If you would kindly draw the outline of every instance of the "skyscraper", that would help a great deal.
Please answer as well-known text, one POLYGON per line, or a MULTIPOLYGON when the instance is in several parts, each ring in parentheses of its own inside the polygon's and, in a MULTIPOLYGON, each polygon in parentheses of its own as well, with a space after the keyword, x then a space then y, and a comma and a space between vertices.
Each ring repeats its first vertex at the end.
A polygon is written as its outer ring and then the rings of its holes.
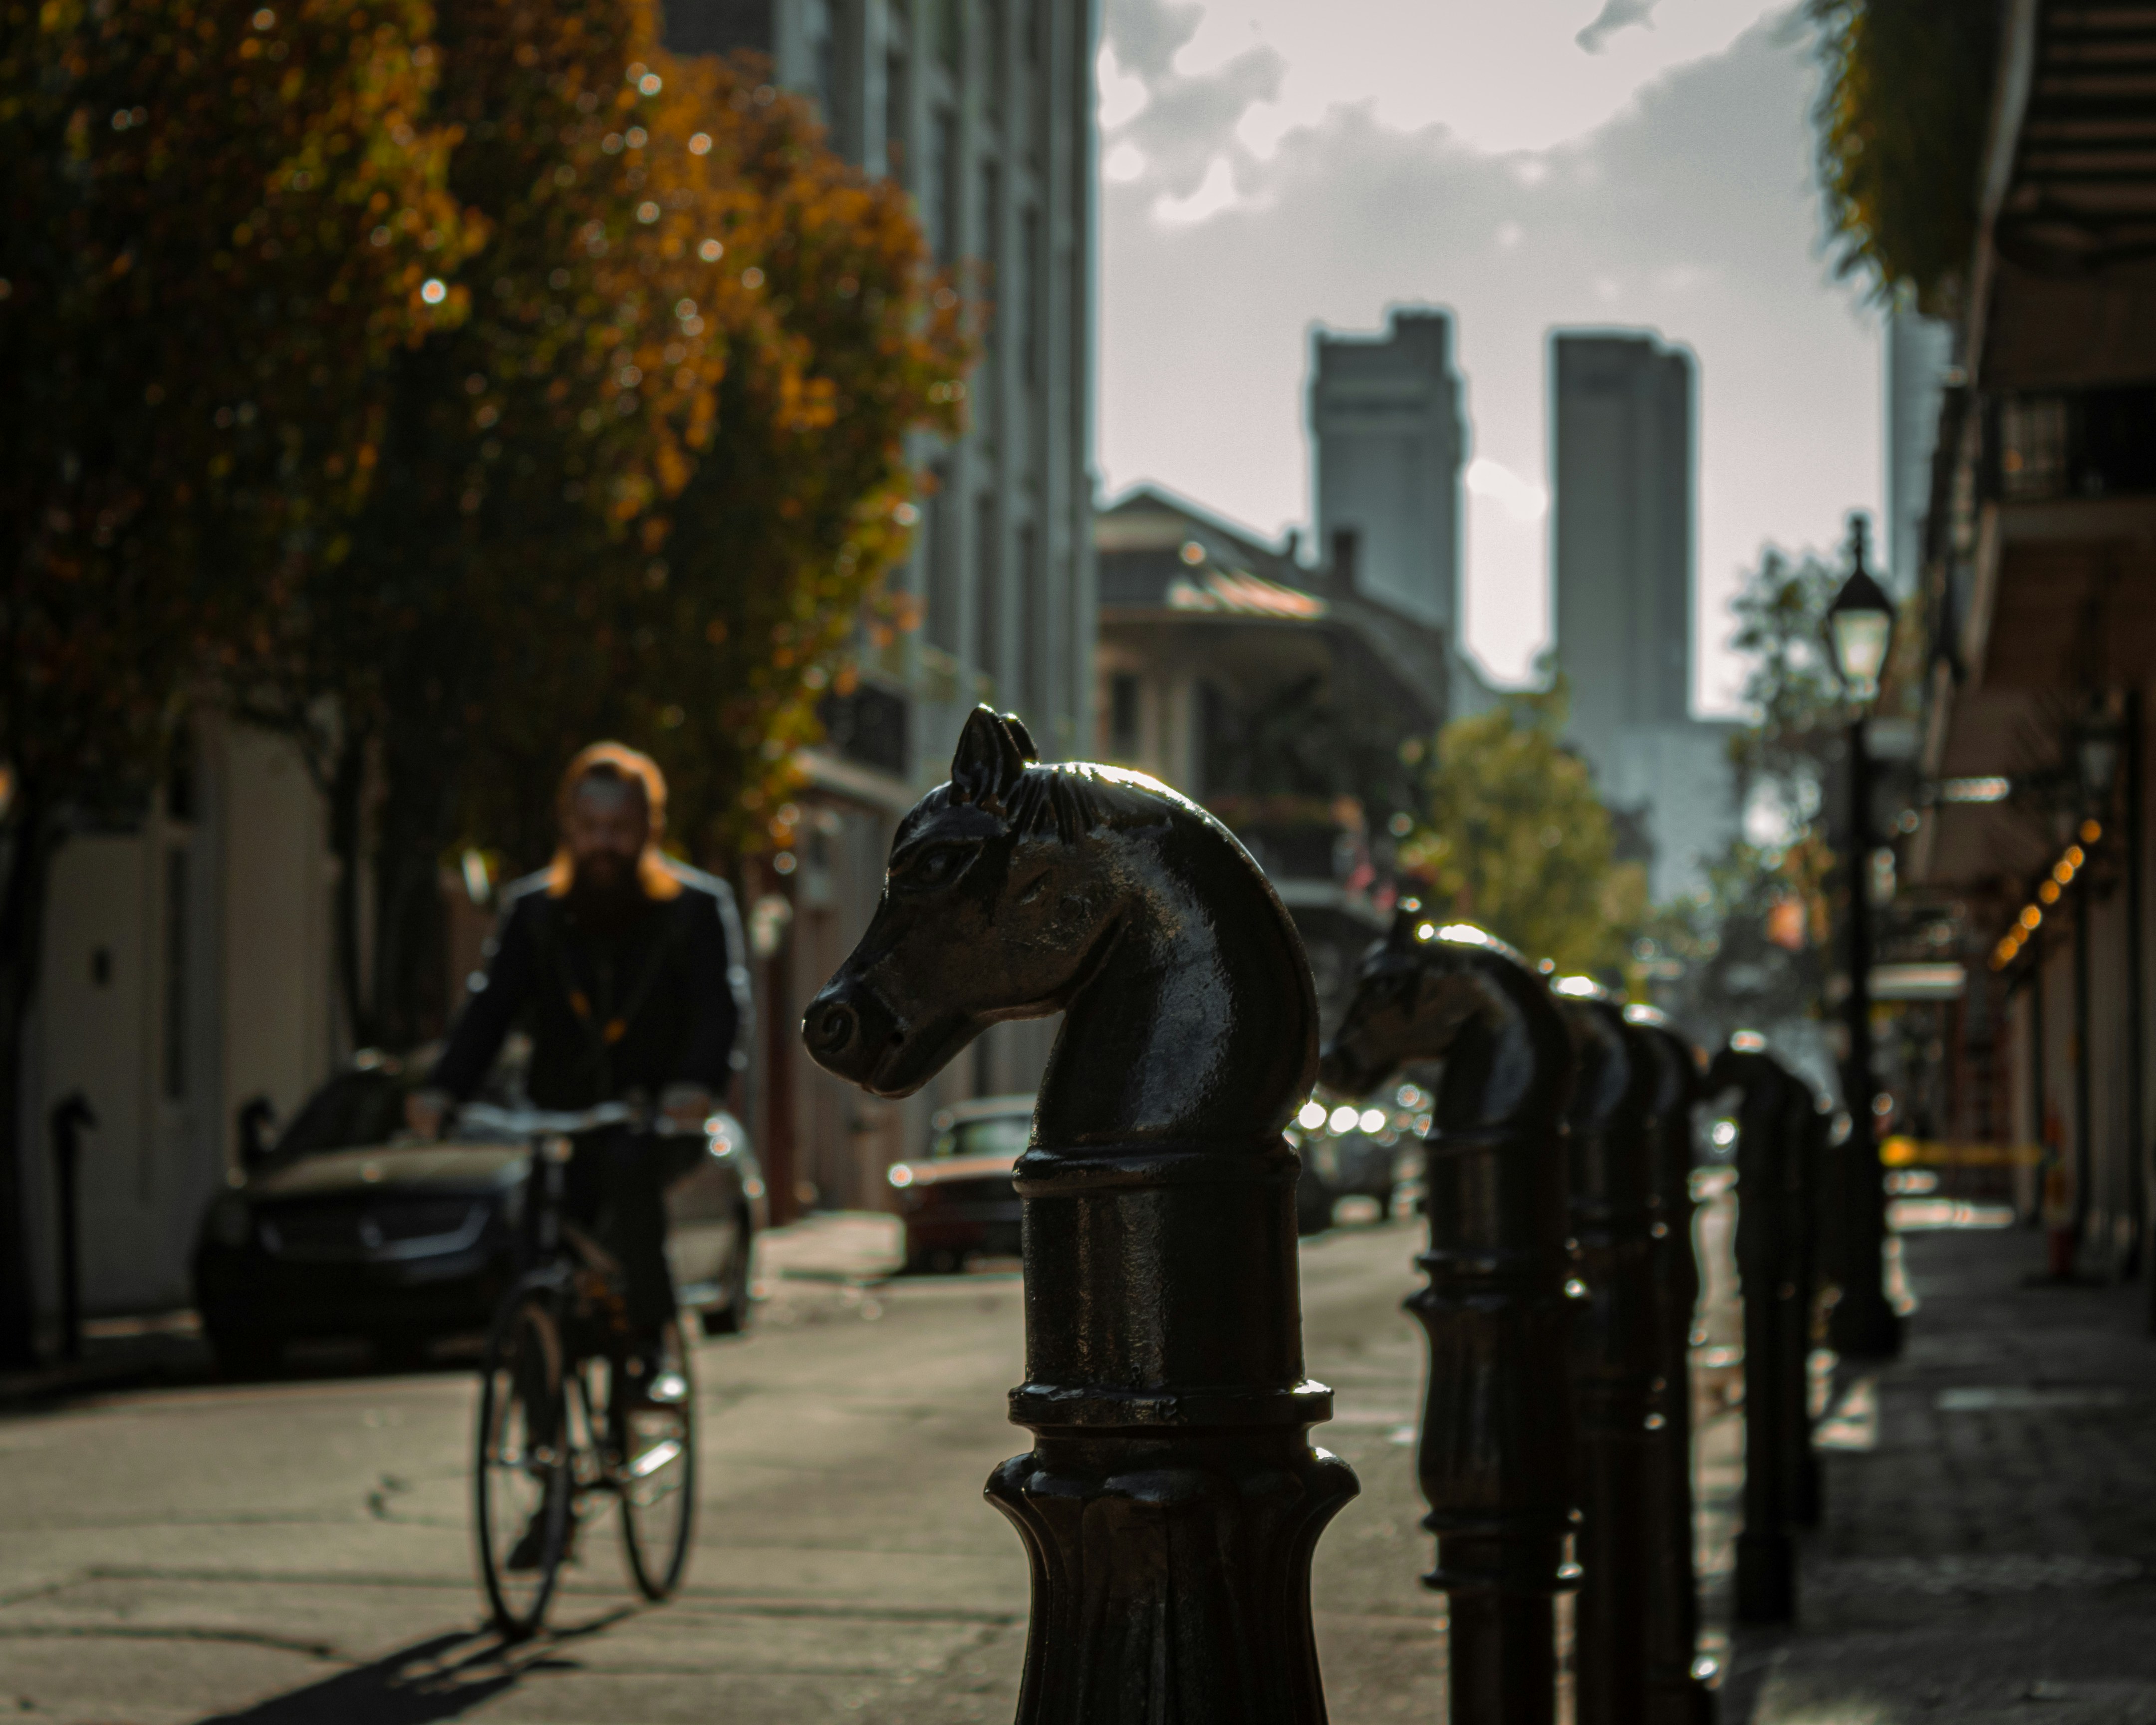
POLYGON ((1553 547, 1557 657, 1572 692, 1568 739, 1592 765, 1604 802, 1630 816, 1650 844, 1650 890, 1662 901, 1697 882, 1701 865, 1721 850, 1737 828, 1733 781, 1724 749, 1729 725, 1691 718, 1697 488, 1694 367, 1690 354, 1647 335, 1558 332, 1552 340, 1553 547))
POLYGON ((1617 726, 1688 718, 1692 682, 1691 605, 1695 511, 1694 383, 1691 357, 1649 336, 1558 333, 1553 341, 1553 516, 1556 630, 1559 660, 1571 684, 1573 730, 1590 757, 1617 726))
POLYGON ((1424 624, 1452 631, 1460 613, 1460 471, 1466 444, 1459 379, 1451 364, 1451 318, 1441 311, 1395 310, 1383 336, 1317 333, 1309 397, 1318 549, 1337 580, 1424 624))

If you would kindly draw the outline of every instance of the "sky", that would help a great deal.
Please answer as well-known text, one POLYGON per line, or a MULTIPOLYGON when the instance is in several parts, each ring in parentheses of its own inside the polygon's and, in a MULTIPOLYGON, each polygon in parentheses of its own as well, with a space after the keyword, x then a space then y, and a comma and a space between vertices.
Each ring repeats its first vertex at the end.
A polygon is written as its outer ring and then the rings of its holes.
POLYGON ((1851 508, 1877 511, 1882 485, 1880 326, 1860 285, 1835 278, 1825 249, 1808 117, 1817 84, 1810 36, 1782 0, 1108 0, 1100 66, 1102 141, 1099 458, 1108 495, 1152 481, 1270 536, 1310 521, 1305 391, 1312 330, 1378 331, 1391 305, 1434 305, 1452 311, 1471 432, 1465 578, 1467 645, 1496 680, 1522 682, 1548 638, 1546 355, 1552 327, 1647 330, 1694 354, 1699 408, 1696 708, 1732 711, 1743 668, 1728 648, 1728 599, 1764 546, 1830 551, 1851 508))

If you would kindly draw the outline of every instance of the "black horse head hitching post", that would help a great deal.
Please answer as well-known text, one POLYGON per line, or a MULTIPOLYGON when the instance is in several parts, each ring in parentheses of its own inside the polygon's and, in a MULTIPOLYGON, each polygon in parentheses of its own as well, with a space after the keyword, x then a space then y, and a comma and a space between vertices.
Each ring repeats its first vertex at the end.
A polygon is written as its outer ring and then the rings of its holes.
POLYGON ((1343 1095, 1368 1095, 1408 1060, 1444 1060, 1427 1146, 1430 1249, 1418 1260, 1430 1282, 1406 1302, 1428 1332, 1430 1361, 1417 1467, 1439 1558, 1425 1584, 1449 1593, 1450 1716, 1455 1725, 1546 1725, 1556 1717, 1555 1596, 1568 1586, 1563 1548, 1577 1519, 1572 1411, 1567 1375, 1572 1269, 1567 1247, 1565 1121, 1574 1059, 1565 1025, 1541 978, 1501 942, 1463 924, 1440 927, 1409 901, 1363 963, 1352 1004, 1322 1063, 1322 1081, 1343 1095))
POLYGON ((1790 1526, 1796 1508, 1798 1458, 1810 1449, 1804 1394, 1810 1307, 1803 1261, 1809 1228, 1801 1182, 1802 1153, 1813 1109, 1811 1091, 1767 1050, 1763 1037, 1740 1031, 1713 1060, 1704 1084, 1709 1095, 1735 1088, 1741 1092, 1737 1149, 1738 1216, 1735 1250, 1743 1304, 1745 1404, 1744 1527, 1736 1543, 1736 1611, 1739 1621, 1764 1625, 1793 1620, 1798 1589, 1790 1526))
POLYGON ((1034 1604, 1018 1717, 1021 1725, 1110 1725, 1166 1718, 1188 1725, 1315 1725, 1325 1717, 1309 1612, 1310 1560, 1322 1527, 1358 1488, 1347 1464, 1309 1444, 1308 1427, 1330 1416, 1330 1390, 1303 1377, 1294 1209, 1296 1162, 1281 1130, 1309 1092, 1316 1063, 1315 1004, 1307 958, 1284 908, 1251 858, 1211 816, 1154 780, 1106 767, 1039 764, 1022 724, 979 707, 965 723, 951 776, 900 822, 881 904, 861 943, 808 1008, 803 1033, 819 1064, 885 1097, 912 1093, 988 1024, 1065 1013, 1016 1182, 1024 1201, 1027 1381, 1011 1393, 1011 1418, 1035 1432, 1034 1450, 995 1471, 988 1493, 1019 1528, 1032 1563, 1034 1604))
POLYGON ((1699 1664, 1689 1353, 1701 1284, 1693 1235, 1694 1111, 1701 1096, 1704 1057, 1656 1008, 1631 1004, 1624 1014, 1652 1072, 1649 1133, 1652 1154, 1652 1266, 1656 1357, 1654 1410, 1648 1420, 1652 1455, 1648 1476, 1647 1673, 1649 1725, 1712 1725, 1716 1703, 1699 1664))
POLYGON ((1583 1725, 1641 1725, 1648 1707, 1646 1579, 1650 1536, 1647 1512, 1659 1353, 1653 1271, 1653 1150, 1649 1132, 1656 1075, 1640 1035, 1626 1021, 1618 998, 1588 977, 1567 975, 1552 985, 1575 1038, 1579 1068, 1570 1119, 1570 1209, 1588 1299, 1573 1334, 1573 1374, 1581 1459, 1583 1523, 1578 1548, 1583 1577, 1578 1606, 1576 1716, 1583 1725))

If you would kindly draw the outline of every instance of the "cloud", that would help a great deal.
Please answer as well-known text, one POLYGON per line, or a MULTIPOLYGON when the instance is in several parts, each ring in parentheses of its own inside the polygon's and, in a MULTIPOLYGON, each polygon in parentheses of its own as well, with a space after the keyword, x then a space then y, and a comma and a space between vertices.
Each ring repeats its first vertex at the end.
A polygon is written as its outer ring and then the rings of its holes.
MULTIPOLYGON (((1390 304, 1441 303, 1453 310, 1475 458, 1531 489, 1547 485, 1546 340, 1553 326, 1657 329, 1699 356, 1702 691, 1725 706, 1736 681, 1723 601, 1765 540, 1794 548, 1834 541, 1845 508, 1872 505, 1878 491, 1878 352, 1871 317, 1824 260, 1808 123, 1816 74, 1805 45, 1771 19, 1645 76, 1636 49, 1702 30, 1702 11, 1756 18, 1758 7, 1661 0, 1654 32, 1625 29, 1590 57, 1572 39, 1594 1, 1578 5, 1548 53, 1601 69, 1634 56, 1632 78, 1599 121, 1529 148, 1475 116, 1506 100, 1535 101, 1544 60, 1501 69, 1472 22, 1460 25, 1460 52, 1494 88, 1473 103, 1404 126, 1384 98, 1392 64, 1410 55, 1425 8, 1394 4, 1391 33, 1362 41, 1363 60, 1385 60, 1358 85, 1336 69, 1326 74, 1338 96, 1302 119, 1312 77, 1272 13, 1223 33, 1216 7, 1110 0, 1109 31, 1119 68, 1145 80, 1149 100, 1116 136, 1143 162, 1143 180, 1103 186, 1100 461, 1111 490, 1150 478, 1270 530, 1309 520, 1304 398, 1311 327, 1378 330, 1390 304), (1272 110, 1270 157, 1246 142, 1258 107, 1272 110)), ((1493 490, 1469 490, 1467 628, 1479 655, 1501 675, 1524 675, 1547 634, 1547 517, 1517 517, 1493 490)), ((1559 7, 1488 8, 1496 36, 1559 7)), ((1340 0, 1346 39, 1367 0, 1340 0)), ((1457 24, 1456 0, 1427 1, 1457 24)))
POLYGON ((1486 456, 1470 461, 1464 472, 1464 485, 1471 496, 1489 501, 1516 521, 1524 522, 1539 520, 1547 511, 1550 501, 1548 490, 1486 456))
POLYGON ((1633 26, 1652 28, 1652 14, 1658 0, 1607 0, 1601 12, 1590 23, 1578 32, 1574 39, 1578 46, 1590 53, 1602 53, 1609 37, 1626 28, 1633 26))
POLYGON ((1108 31, 1123 68, 1136 71, 1157 94, 1163 84, 1207 84, 1256 57, 1281 69, 1275 87, 1260 99, 1267 112, 1239 110, 1226 124, 1260 155, 1289 130, 1317 123, 1330 110, 1371 103, 1383 125, 1409 131, 1439 124, 1474 146, 1488 151, 1544 149, 1592 131, 1622 110, 1652 78, 1725 52, 1748 28, 1789 0, 1551 0, 1494 7, 1483 0, 1109 0, 1108 31), (1655 9, 1652 29, 1624 28, 1645 20, 1655 9))
POLYGON ((1113 131, 1136 118, 1148 104, 1152 97, 1144 79, 1135 73, 1125 71, 1117 59, 1113 43, 1103 43, 1096 65, 1100 126, 1104 132, 1113 131))
POLYGON ((1143 178, 1149 167, 1142 151, 1127 139, 1113 145, 1104 158, 1101 169, 1104 178, 1111 183, 1126 183, 1143 178))
POLYGON ((1151 210, 1154 221, 1166 227, 1193 226, 1235 206, 1238 201, 1233 166, 1224 155, 1213 157, 1199 187, 1186 197, 1178 198, 1163 192, 1154 201, 1151 210))

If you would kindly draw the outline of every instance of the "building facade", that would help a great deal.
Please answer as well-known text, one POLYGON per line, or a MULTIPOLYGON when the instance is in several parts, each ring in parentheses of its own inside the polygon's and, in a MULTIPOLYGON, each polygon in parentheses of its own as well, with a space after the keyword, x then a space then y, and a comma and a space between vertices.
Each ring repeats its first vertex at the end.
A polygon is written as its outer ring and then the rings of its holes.
POLYGON ((1229 824, 1266 872, 1302 934, 1327 1029, 1344 1009, 1358 962, 1390 909, 1391 815, 1407 810, 1414 789, 1399 746, 1427 738, 1445 720, 1449 694, 1446 634, 1362 595, 1336 572, 1305 568, 1288 545, 1270 545, 1209 512, 1153 487, 1140 487, 1102 511, 1096 525, 1101 597, 1096 754, 1147 773, 1204 803, 1229 824))
POLYGON ((1592 764, 1604 798, 1646 834, 1651 896, 1663 901, 1693 887, 1738 829, 1737 792, 1726 747, 1732 726, 1692 718, 1696 516, 1695 376, 1691 355, 1644 334, 1558 331, 1551 341, 1552 557, 1557 658, 1571 690, 1568 739, 1592 764))
POLYGON ((79 1238, 85 1311, 162 1312, 189 1304, 189 1258, 199 1217, 238 1163, 237 1111, 259 1097, 285 1120, 350 1049, 332 977, 331 925, 334 867, 323 801, 290 744, 202 707, 177 734, 163 782, 78 820, 53 862, 40 977, 26 1054, 22 1136, 28 1251, 38 1309, 49 1324, 57 1320, 59 1224, 48 1124, 56 1106, 80 1094, 95 1120, 80 1137, 79 1238))
POLYGON ((1967 985, 1910 1062, 1940 1095, 1936 1131, 2012 1166, 2022 1218, 2050 1231, 2054 1273, 2106 1281, 2149 1274, 2156 1154, 2148 1075, 2156 1060, 2156 962, 2148 927, 2156 876, 2148 837, 2156 818, 2156 160, 2148 154, 2153 116, 2118 105, 2121 81, 2156 76, 2156 53, 2131 8, 2035 0, 2007 10, 1977 199, 1981 219, 1935 423, 1920 577, 1902 616, 1922 637, 1881 704, 1906 705, 1920 740, 1911 804, 1892 830, 1902 920, 1935 937, 1935 956, 1964 963, 1967 985), (2117 45, 2092 56, 2087 42, 2099 33, 2117 45))
POLYGON ((911 193, 936 257, 980 307, 981 357, 968 385, 969 424, 961 437, 919 439, 912 454, 927 481, 911 557, 896 579, 917 606, 921 628, 880 644, 863 634, 857 686, 825 701, 826 747, 806 752, 800 852, 755 869, 747 898, 763 995, 752 1106, 780 1214, 799 1204, 870 1205, 884 1200, 883 1168, 920 1138, 932 1109, 974 1095, 1034 1088, 1051 1037, 1044 1024, 999 1025, 910 1105, 876 1104, 814 1068, 798 1050, 798 1011, 865 928, 880 891, 882 860, 896 817, 943 777, 965 713, 980 700, 1020 713, 1046 757, 1082 754, 1090 738, 1095 609, 1091 470, 1098 15, 1091 0, 669 0, 665 36, 676 52, 764 54, 775 83, 819 105, 834 146, 869 174, 894 177, 911 193))

